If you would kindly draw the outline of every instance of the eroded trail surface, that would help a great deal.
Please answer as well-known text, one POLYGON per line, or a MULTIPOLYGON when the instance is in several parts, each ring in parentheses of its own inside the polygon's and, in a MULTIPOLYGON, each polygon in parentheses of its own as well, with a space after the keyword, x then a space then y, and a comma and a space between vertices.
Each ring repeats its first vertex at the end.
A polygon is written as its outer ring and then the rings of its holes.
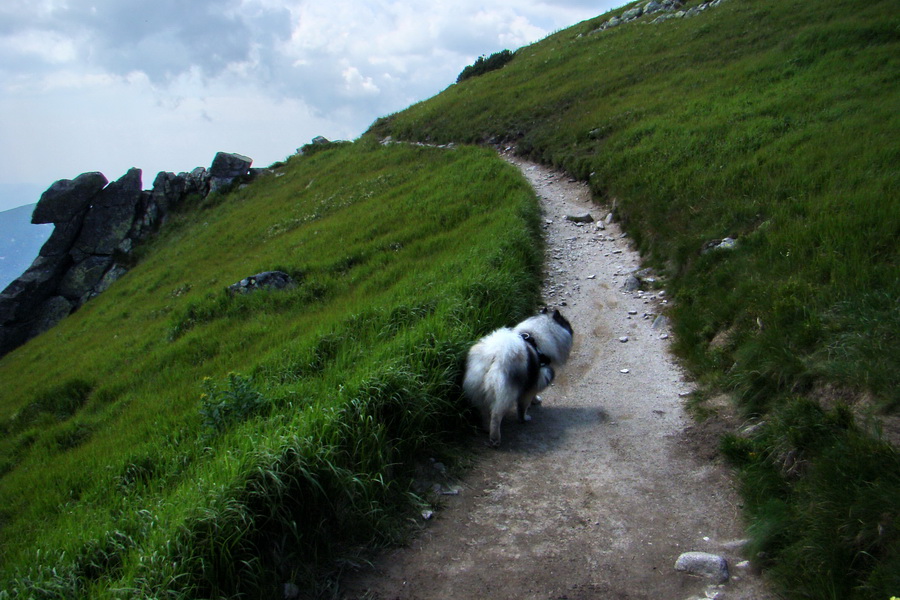
POLYGON ((639 267, 639 257, 614 223, 601 230, 595 223, 577 224, 564 217, 589 212, 597 221, 608 212, 591 203, 588 188, 565 175, 509 156, 533 185, 543 202, 548 242, 548 261, 544 293, 546 304, 561 309, 577 332, 572 356, 552 387, 543 394, 543 406, 531 407, 532 422, 523 425, 508 417, 503 424, 503 446, 498 450, 480 449, 474 469, 409 547, 383 552, 372 567, 349 576, 344 583, 345 598, 408 599, 670 599, 709 598, 760 600, 772 597, 749 568, 739 567, 742 532, 737 496, 727 474, 682 408, 684 397, 693 387, 667 353, 669 331, 658 317, 665 309, 664 291, 625 291, 626 278, 639 267), (726 557, 732 578, 723 585, 673 569, 677 558, 686 551, 705 551, 726 557))

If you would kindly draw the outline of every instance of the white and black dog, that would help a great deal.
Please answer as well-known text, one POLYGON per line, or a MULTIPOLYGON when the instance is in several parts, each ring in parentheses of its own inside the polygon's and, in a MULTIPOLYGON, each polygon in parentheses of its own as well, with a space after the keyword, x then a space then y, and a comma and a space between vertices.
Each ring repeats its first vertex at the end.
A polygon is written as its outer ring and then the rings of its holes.
POLYGON ((555 375, 555 370, 563 366, 568 358, 573 342, 573 330, 571 324, 556 309, 551 313, 545 309, 538 315, 527 319, 513 328, 500 328, 478 341, 469 351, 463 385, 464 391, 481 414, 484 426, 489 432, 490 445, 497 448, 500 444, 500 427, 503 417, 516 406, 520 422, 530 420, 527 411, 539 392, 549 386, 555 375))

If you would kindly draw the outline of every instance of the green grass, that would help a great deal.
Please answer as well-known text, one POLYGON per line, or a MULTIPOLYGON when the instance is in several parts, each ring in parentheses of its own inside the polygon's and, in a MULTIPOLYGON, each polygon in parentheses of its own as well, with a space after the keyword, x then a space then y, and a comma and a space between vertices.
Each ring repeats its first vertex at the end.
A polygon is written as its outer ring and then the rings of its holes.
MULTIPOLYGON (((656 24, 632 23, 591 34, 609 15, 599 16, 516 51, 515 59, 503 68, 451 86, 440 95, 373 123, 371 135, 437 142, 503 143, 527 156, 564 169, 588 183, 599 201, 615 202, 617 216, 651 266, 661 274, 670 297, 676 351, 711 396, 717 390, 730 391, 743 415, 769 422, 803 402, 838 396, 860 417, 870 410, 895 415, 900 407, 900 27, 900 17, 891 1, 728 0, 698 16, 656 24), (734 251, 703 252, 706 242, 729 237, 738 240, 734 251)), ((769 515, 750 508, 751 531, 766 529, 781 532, 766 543, 769 562, 790 598, 883 598, 897 594, 897 501, 896 456, 854 422, 823 437, 836 450, 811 453, 800 479, 784 481, 785 496, 769 515), (843 485, 880 490, 869 495, 848 494, 839 504, 829 504, 843 485), (871 529, 884 522, 877 552, 869 548, 871 529), (797 550, 808 546, 824 556, 818 566, 797 550), (839 542, 844 529, 866 539, 858 544, 839 542), (833 591, 809 585, 818 572, 833 591)), ((774 427, 757 448, 791 447, 790 427, 774 427)), ((759 479, 744 490, 769 489, 759 479)))
POLYGON ((898 412, 900 383, 900 17, 890 0, 728 0, 698 16, 653 25, 637 22, 590 34, 609 15, 599 16, 515 52, 514 60, 374 124, 358 142, 317 147, 245 188, 189 203, 116 285, 55 328, 0 360, 0 597, 71 598, 272 596, 285 580, 312 586, 322 569, 358 546, 396 541, 418 500, 408 486, 413 462, 441 452, 461 427, 459 377, 465 350, 480 334, 529 313, 537 300, 541 253, 536 200, 521 177, 487 150, 376 145, 375 136, 440 143, 501 141, 588 182, 598 200, 616 201, 616 214, 670 293, 676 351, 705 388, 700 398, 729 390, 744 414, 763 423, 753 436, 727 436, 722 447, 739 472, 755 552, 787 598, 885 599, 899 592, 898 457, 860 417, 867 403, 884 412, 898 412), (223 289, 247 275, 276 268, 299 282, 292 290, 231 297, 223 289), (707 241, 736 237, 734 251, 701 252, 707 241), (825 410, 817 403, 823 389, 850 403, 825 410))
POLYGON ((897 493, 900 488, 900 457, 892 446, 861 433, 846 407, 827 411, 807 399, 799 398, 779 409, 750 439, 730 435, 723 440, 723 453, 740 468, 739 482, 751 520, 749 553, 759 558, 769 574, 782 586, 788 598, 890 598, 900 586, 900 514, 897 510, 897 493))
POLYGON ((408 485, 415 461, 447 452, 453 438, 468 427, 461 410, 460 373, 468 345, 485 331, 530 313, 537 301, 541 251, 536 198, 517 172, 489 151, 471 148, 447 150, 406 146, 383 147, 363 141, 296 158, 248 187, 182 210, 143 254, 143 260, 114 286, 49 332, 0 360, 0 465, 0 517, 1 597, 72 598, 270 596, 287 580, 311 586, 324 567, 356 546, 394 542, 408 530, 407 518, 421 501, 408 485), (273 268, 288 271, 299 283, 294 289, 230 297, 224 287, 248 275, 273 268))

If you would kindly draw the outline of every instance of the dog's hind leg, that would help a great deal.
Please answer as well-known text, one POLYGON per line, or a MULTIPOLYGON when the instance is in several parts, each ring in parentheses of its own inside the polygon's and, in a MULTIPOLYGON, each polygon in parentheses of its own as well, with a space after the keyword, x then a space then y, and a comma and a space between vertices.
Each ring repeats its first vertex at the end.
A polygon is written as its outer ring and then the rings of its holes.
POLYGON ((491 411, 487 408, 482 408, 478 411, 481 419, 481 426, 484 432, 490 432, 491 420, 491 411))
POLYGON ((534 394, 529 392, 525 392, 518 398, 517 406, 518 418, 520 422, 527 422, 531 420, 531 416, 526 413, 533 402, 534 394))
POLYGON ((495 406, 492 410, 490 415, 489 432, 489 446, 496 448, 500 447, 501 437, 500 430, 505 411, 499 409, 495 406))

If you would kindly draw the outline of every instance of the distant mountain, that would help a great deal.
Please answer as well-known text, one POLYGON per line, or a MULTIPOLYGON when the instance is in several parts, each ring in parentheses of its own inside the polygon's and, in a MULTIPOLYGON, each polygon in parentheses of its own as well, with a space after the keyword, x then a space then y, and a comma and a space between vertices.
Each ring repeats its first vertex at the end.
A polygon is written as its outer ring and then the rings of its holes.
POLYGON ((27 269, 36 257, 41 247, 53 231, 53 224, 31 225, 31 215, 36 205, 32 204, 0 212, 0 290, 4 289, 27 269))

